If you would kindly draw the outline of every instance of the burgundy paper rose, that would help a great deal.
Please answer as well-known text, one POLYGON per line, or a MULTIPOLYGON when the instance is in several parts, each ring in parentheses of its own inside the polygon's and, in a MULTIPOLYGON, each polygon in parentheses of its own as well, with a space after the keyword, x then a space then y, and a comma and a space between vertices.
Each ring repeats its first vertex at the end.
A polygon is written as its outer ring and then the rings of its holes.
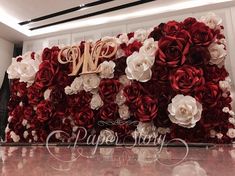
POLYGON ((176 71, 171 73, 170 75, 170 79, 171 87, 177 92, 181 93, 186 94, 190 92, 194 92, 198 90, 202 89, 205 82, 203 75, 203 70, 199 68, 198 69, 192 66, 186 65, 184 65, 176 70, 176 71))
POLYGON ((159 41, 162 36, 163 38, 164 34, 163 29, 162 28, 158 26, 159 27, 155 27, 153 31, 149 34, 148 38, 153 38, 155 42, 156 41, 159 41))
POLYGON ((109 120, 116 120, 118 117, 118 105, 114 103, 108 103, 110 104, 106 104, 102 106, 99 112, 100 113, 100 117, 101 119, 106 121, 109 120))
POLYGON ((38 104, 36 112, 37 118, 40 122, 44 122, 48 120, 52 115, 53 108, 50 102, 45 100, 43 101, 42 101, 38 104))
POLYGON ((192 42, 196 45, 204 46, 208 46, 211 42, 213 42, 214 39, 214 35, 212 30, 207 26, 205 24, 200 22, 197 22, 193 24, 190 29, 190 33, 192 38, 192 42))
POLYGON ((52 85, 53 81, 54 78, 58 70, 58 68, 56 67, 48 61, 45 61, 40 65, 39 70, 36 75, 35 81, 35 85, 39 87, 40 88, 48 87, 48 86, 52 85))
POLYGON ((183 28, 186 29, 190 29, 193 24, 197 22, 197 20, 195 18, 191 17, 187 18, 183 21, 183 28))
POLYGON ((89 106, 92 96, 92 94, 90 92, 82 91, 77 94, 71 95, 67 97, 68 107, 75 107, 76 109, 80 108, 78 109, 85 107, 85 106, 89 106))
POLYGON ((27 120, 31 120, 31 118, 35 115, 35 111, 34 110, 31 106, 28 106, 24 108, 24 118, 27 120))
POLYGON ((134 103, 137 98, 142 94, 142 89, 141 85, 137 82, 133 82, 132 84, 125 87, 123 91, 123 93, 126 98, 128 102, 130 102, 134 103))
POLYGON ((154 119, 157 115, 158 108, 158 104, 157 100, 152 98, 149 96, 142 96, 137 99, 136 104, 137 109, 135 113, 135 116, 139 121, 144 122, 149 122, 154 119))
POLYGON ((120 45, 121 49, 123 49, 125 53, 126 56, 128 57, 129 56, 136 51, 138 52, 140 48, 142 45, 142 43, 141 42, 136 40, 137 41, 135 41, 132 43, 127 45, 124 43, 120 45))
POLYGON ((116 96, 120 89, 121 84, 120 83, 118 80, 112 79, 102 79, 99 86, 99 93, 101 97, 104 102, 113 102, 115 100, 116 96))
POLYGON ((196 94, 196 98, 200 101, 201 101, 205 108, 212 107, 216 106, 222 94, 220 89, 218 85, 219 84, 216 84, 212 82, 207 82, 204 87, 204 89, 196 94))
POLYGON ((44 49, 42 55, 42 61, 48 61, 54 64, 58 63, 58 54, 60 50, 57 46, 52 47, 51 49, 47 48, 44 49))
POLYGON ((191 47, 189 53, 189 57, 188 59, 190 64, 196 66, 203 66, 208 64, 210 60, 211 57, 209 51, 207 47, 197 46, 193 46, 195 47, 191 47))
POLYGON ((189 49, 189 42, 187 39, 179 38, 168 36, 167 36, 160 39, 158 45, 159 46, 158 55, 156 62, 162 65, 165 65, 171 67, 175 67, 184 64, 186 60, 186 54, 188 53, 189 49))
POLYGON ((167 35, 173 35, 179 31, 181 30, 181 23, 177 22, 173 20, 174 21, 170 21, 165 24, 164 23, 163 30, 167 35))
POLYGON ((88 108, 89 107, 85 107, 79 112, 75 113, 74 117, 75 123, 75 124, 79 126, 84 127, 87 129, 92 129, 95 123, 94 113, 93 113, 92 109, 88 108))
POLYGON ((66 99, 66 96, 64 92, 64 89, 60 87, 54 86, 51 91, 50 94, 49 99, 52 103, 56 105, 62 103, 64 103, 66 99))
POLYGON ((204 69, 204 73, 206 81, 209 81, 218 82, 222 80, 226 80, 225 79, 229 74, 225 68, 224 66, 220 68, 216 65, 207 65, 204 69))
POLYGON ((36 105, 43 99, 43 95, 42 92, 39 87, 38 87, 34 85, 32 85, 32 86, 28 88, 28 95, 27 93, 28 100, 30 105, 36 105))

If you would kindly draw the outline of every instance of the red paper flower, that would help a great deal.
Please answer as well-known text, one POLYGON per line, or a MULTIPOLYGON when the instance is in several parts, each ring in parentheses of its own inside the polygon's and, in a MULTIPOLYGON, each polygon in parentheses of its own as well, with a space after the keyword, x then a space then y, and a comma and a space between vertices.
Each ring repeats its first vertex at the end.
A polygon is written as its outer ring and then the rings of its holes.
POLYGON ((195 47, 191 47, 189 53, 189 62, 191 65, 198 66, 204 66, 208 64, 210 60, 211 57, 208 49, 206 48, 208 47, 197 46, 193 46, 195 47))
POLYGON ((184 64, 186 60, 186 54, 188 54, 189 48, 189 42, 187 39, 179 38, 168 36, 167 36, 160 39, 158 44, 159 46, 159 48, 156 62, 162 65, 165 65, 171 67, 175 67, 184 64))
POLYGON ((123 93, 126 98, 128 102, 130 102, 134 103, 137 98, 142 94, 142 89, 139 83, 137 82, 133 82, 132 84, 125 87, 123 91, 123 93))
POLYGON ((196 45, 204 46, 208 46, 209 44, 213 42, 214 38, 213 31, 207 26, 205 24, 200 22, 197 22, 193 24, 190 29, 190 33, 192 38, 192 42, 196 45))
POLYGON ((108 103, 110 104, 106 104, 102 106, 99 112, 100 113, 100 117, 101 119, 106 121, 109 120, 116 120, 118 117, 118 105, 114 103, 108 103))
POLYGON ((203 71, 202 69, 198 69, 192 66, 186 65, 184 65, 176 70, 176 71, 171 73, 170 75, 170 79, 171 87, 177 92, 181 93, 186 94, 190 92, 194 92, 199 90, 202 89, 205 82, 203 75, 203 71))
POLYGON ((35 81, 35 85, 39 87, 40 88, 48 87, 48 86, 52 85, 53 81, 54 78, 58 70, 58 68, 56 67, 48 61, 44 61, 40 66, 39 70, 36 75, 35 81))
POLYGON ((113 102, 115 100, 116 96, 120 89, 121 84, 120 83, 118 80, 112 79, 102 79, 99 86, 99 93, 101 97, 104 102, 113 102))
POLYGON ((128 45, 127 45, 124 43, 120 45, 121 49, 123 49, 125 53, 126 56, 128 57, 129 56, 136 51, 138 52, 140 48, 142 45, 143 44, 139 41, 134 41, 134 42, 128 45))
POLYGON ((37 118, 40 122, 44 122, 48 120, 52 115, 53 108, 50 102, 45 100, 43 101, 42 101, 38 104, 36 112, 37 118))
POLYGON ((42 61, 48 61, 54 64, 58 63, 58 54, 60 50, 57 46, 52 47, 51 49, 47 48, 44 49, 42 55, 42 61))
POLYGON ((157 103, 158 103, 156 99, 154 99, 149 96, 142 96, 137 99, 136 104, 137 109, 135 113, 135 117, 140 121, 143 122, 149 122, 153 120, 157 115, 158 107, 157 103))
POLYGON ((93 112, 90 108, 86 107, 85 106, 82 110, 82 111, 75 113, 73 119, 74 117, 75 123, 75 124, 79 126, 84 127, 87 129, 92 129, 95 123, 94 113, 93 112))

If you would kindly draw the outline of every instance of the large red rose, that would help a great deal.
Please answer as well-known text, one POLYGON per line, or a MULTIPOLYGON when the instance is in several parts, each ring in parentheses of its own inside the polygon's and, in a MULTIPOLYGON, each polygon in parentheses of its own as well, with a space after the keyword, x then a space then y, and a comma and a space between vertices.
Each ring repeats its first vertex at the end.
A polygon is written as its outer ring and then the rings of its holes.
POLYGON ((58 54, 60 50, 57 46, 52 47, 51 49, 47 48, 44 49, 42 55, 42 61, 48 61, 54 64, 57 63, 58 63, 58 54))
POLYGON ((88 108, 89 107, 84 107, 80 112, 76 112, 74 115, 75 124, 79 126, 84 127, 87 129, 92 129, 95 123, 94 113, 93 113, 92 109, 88 108))
POLYGON ((167 36, 162 38, 161 38, 158 43, 159 48, 158 51, 158 56, 156 62, 162 65, 165 65, 171 67, 175 67, 184 64, 186 60, 186 54, 188 53, 190 44, 188 40, 188 39, 181 38, 177 38, 172 36, 167 36))
POLYGON ((56 105, 61 103, 65 102, 66 98, 66 96, 64 92, 64 89, 60 87, 54 86, 51 91, 50 94, 49 99, 52 103, 56 105))
POLYGON ((128 102, 130 102, 134 103, 137 98, 142 94, 142 87, 138 82, 134 82, 130 85, 128 85, 124 88, 123 93, 126 98, 128 102))
POLYGON ((35 111, 34 110, 31 106, 28 106, 24 108, 24 118, 28 120, 32 120, 30 119, 35 115, 35 111))
POLYGON ((208 46, 211 42, 213 42, 214 39, 214 35, 212 30, 207 26, 205 24, 200 22, 197 22, 193 24, 190 29, 190 33, 192 38, 192 42, 196 45, 204 46, 208 46))
POLYGON ((170 79, 171 87, 177 92, 181 93, 186 94, 190 92, 194 92, 203 88, 205 81, 203 75, 203 70, 199 68, 198 69, 192 66, 186 65, 183 66, 179 68, 175 71, 170 74, 170 79))
POLYGON ((45 100, 43 101, 42 101, 38 104, 36 112, 37 116, 37 118, 40 122, 44 122, 46 121, 52 116, 53 108, 50 102, 45 100))
POLYGON ((159 41, 160 39, 161 38, 165 35, 163 30, 161 26, 165 25, 162 23, 164 25, 159 25, 159 26, 154 28, 152 32, 149 34, 148 38, 153 38, 155 42, 156 41, 159 41))
POLYGON ((52 85, 53 81, 53 80, 55 76, 58 71, 58 68, 48 61, 44 61, 40 66, 35 78, 35 85, 39 87, 40 88, 44 88, 49 86, 52 85))
POLYGON ((106 121, 111 120, 116 120, 118 117, 118 105, 114 103, 108 103, 110 104, 106 104, 102 106, 99 112, 100 113, 100 117, 101 119, 106 121))
POLYGON ((153 120, 157 115, 158 109, 158 103, 157 99, 154 99, 149 96, 142 96, 137 99, 136 104, 137 110, 136 108, 135 116, 139 121, 144 122, 149 122, 153 120))
POLYGON ((188 18, 183 21, 183 28, 186 29, 190 29, 193 24, 197 22, 197 20, 195 18, 191 17, 188 18))
POLYGON ((75 109, 79 109, 85 107, 85 106, 89 106, 92 96, 92 94, 90 92, 82 91, 77 94, 72 95, 68 96, 67 97, 68 107, 75 107, 75 109))
POLYGON ((99 93, 101 97, 104 102, 113 102, 115 100, 116 96, 120 89, 121 84, 120 83, 118 80, 112 79, 102 79, 99 86, 99 93))

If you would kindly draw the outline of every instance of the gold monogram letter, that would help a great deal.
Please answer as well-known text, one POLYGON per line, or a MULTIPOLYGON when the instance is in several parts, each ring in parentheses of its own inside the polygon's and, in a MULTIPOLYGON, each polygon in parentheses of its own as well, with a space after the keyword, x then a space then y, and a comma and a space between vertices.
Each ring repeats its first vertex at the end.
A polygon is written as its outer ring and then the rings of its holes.
POLYGON ((108 39, 110 40, 100 41, 96 42, 95 46, 91 47, 92 44, 89 42, 85 42, 84 45, 84 52, 81 56, 81 51, 79 47, 78 46, 66 47, 62 49, 59 53, 58 57, 58 61, 62 64, 72 63, 72 72, 68 75, 71 76, 76 76, 78 73, 81 67, 82 67, 81 74, 99 73, 100 71, 98 64, 99 59, 102 58, 110 58, 116 54, 117 50, 117 46, 116 42, 112 39, 108 39), (112 51, 111 52, 111 53, 108 52, 112 51))

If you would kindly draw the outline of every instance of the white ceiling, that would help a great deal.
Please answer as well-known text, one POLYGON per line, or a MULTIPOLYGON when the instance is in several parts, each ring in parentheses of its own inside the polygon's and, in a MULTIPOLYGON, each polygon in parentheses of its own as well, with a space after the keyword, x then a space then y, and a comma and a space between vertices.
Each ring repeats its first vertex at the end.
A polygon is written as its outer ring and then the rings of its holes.
POLYGON ((30 37, 25 34, 29 32, 29 28, 46 24, 51 23, 62 20, 75 17, 89 13, 124 4, 131 2, 138 1, 136 0, 117 0, 93 7, 79 11, 74 12, 46 20, 34 23, 29 24, 22 27, 17 23, 39 17, 60 11, 78 6, 81 4, 86 4, 97 0, 13 0, 0 0, 0 37, 4 38, 15 43, 31 38, 35 37, 42 37, 49 34, 54 33, 64 33, 71 30, 75 28, 81 28, 85 29, 92 25, 107 23, 135 18, 146 15, 152 15, 156 13, 160 13, 177 10, 185 8, 189 8, 195 6, 199 1, 206 5, 224 1, 235 1, 233 0, 157 0, 153 2, 148 3, 112 12, 85 19, 75 21, 68 23, 46 28, 41 29, 33 31, 36 32, 30 37), (179 6, 168 8, 171 4, 176 4, 178 3, 188 3, 186 7, 179 6), (1 19, 2 14, 1 13, 10 18, 1 19), (152 10, 154 12, 147 13, 152 10), (140 10, 145 14, 141 14, 140 10), (16 31, 21 29, 21 32, 16 31), (22 31, 26 33, 24 34, 21 33, 22 31), (71 28, 67 27, 71 25, 71 28), (142 10, 146 10, 145 12, 142 10))

